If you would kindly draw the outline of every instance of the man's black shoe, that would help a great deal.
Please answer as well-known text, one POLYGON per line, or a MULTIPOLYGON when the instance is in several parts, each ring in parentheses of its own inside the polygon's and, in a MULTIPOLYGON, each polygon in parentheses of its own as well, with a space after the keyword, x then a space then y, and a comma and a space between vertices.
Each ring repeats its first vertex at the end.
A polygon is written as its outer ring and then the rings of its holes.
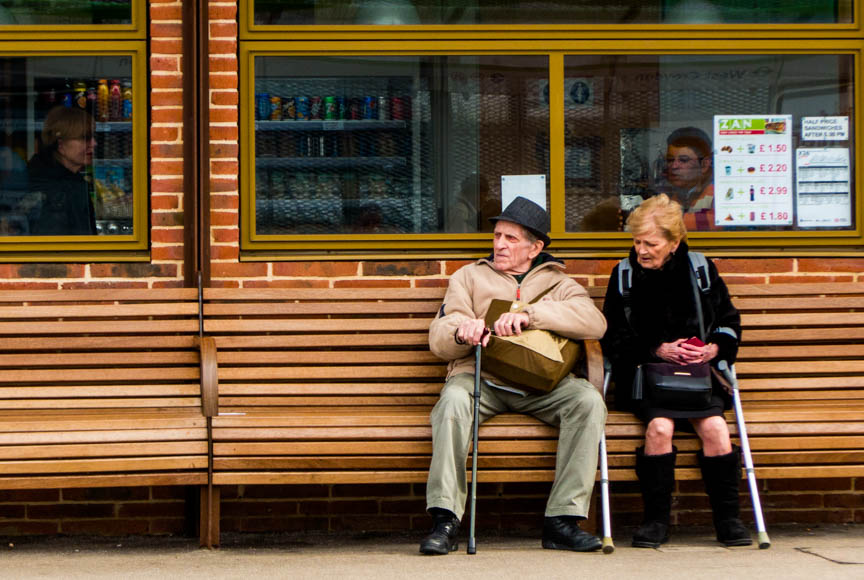
POLYGON ((459 519, 453 513, 448 510, 437 508, 432 508, 431 512, 434 519, 434 525, 432 531, 421 541, 419 550, 421 554, 432 555, 445 555, 458 549, 457 536, 459 531, 460 523, 459 519))
POLYGON ((601 548, 602 543, 599 538, 579 528, 578 523, 579 519, 574 516, 558 516, 554 517, 544 517, 542 547, 548 549, 569 550, 583 552, 594 551, 601 548))

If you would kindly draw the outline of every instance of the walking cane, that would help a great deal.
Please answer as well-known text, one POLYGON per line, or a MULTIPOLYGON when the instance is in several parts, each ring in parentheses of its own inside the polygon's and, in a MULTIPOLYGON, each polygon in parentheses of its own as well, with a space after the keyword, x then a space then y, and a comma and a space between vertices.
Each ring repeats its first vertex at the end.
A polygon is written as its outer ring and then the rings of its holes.
POLYGON ((745 471, 747 475, 758 538, 759 549, 766 549, 771 546, 764 522, 750 446, 745 424, 737 379, 733 364, 731 368, 726 361, 719 361, 718 367, 732 387, 733 391, 733 400, 740 441, 745 463, 745 471))
MULTIPOLYGON (((600 443, 601 495, 602 517, 603 534, 602 543, 602 552, 605 554, 611 554, 615 548, 612 538, 609 492, 609 481, 607 453, 605 431, 605 425, 601 434, 600 443)), ((604 364, 603 399, 605 400, 607 391, 611 377, 611 364, 604 358, 604 364)))
POLYGON ((470 497, 470 516, 469 535, 467 549, 467 553, 471 555, 476 554, 475 526, 476 506, 477 474, 478 446, 480 397, 481 351, 481 344, 477 344, 475 348, 475 362, 473 422, 472 449, 473 454, 472 459, 472 473, 470 497))

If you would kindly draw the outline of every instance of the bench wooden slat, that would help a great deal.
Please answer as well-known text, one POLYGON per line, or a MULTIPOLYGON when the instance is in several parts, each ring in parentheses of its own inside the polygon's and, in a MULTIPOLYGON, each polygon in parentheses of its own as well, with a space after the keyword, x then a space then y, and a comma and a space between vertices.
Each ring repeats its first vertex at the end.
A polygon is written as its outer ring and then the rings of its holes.
POLYGON ((205 333, 240 332, 253 332, 258 333, 273 332, 315 333, 322 332, 345 332, 347 325, 356 332, 377 333, 392 331, 402 332, 411 330, 420 331, 428 331, 431 319, 401 319, 377 318, 375 319, 353 319, 348 323, 342 319, 261 320, 257 319, 213 319, 205 320, 204 325, 205 333))
POLYGON ((373 301, 340 303, 336 306, 331 302, 268 302, 264 303, 252 302, 224 303, 207 304, 204 309, 204 315, 210 317, 253 316, 264 317, 273 317, 286 314, 292 317, 297 317, 323 314, 334 317, 341 317, 359 314, 365 315, 414 314, 422 313, 431 317, 435 315, 440 307, 440 299, 431 301, 412 301, 396 302, 392 301, 384 302, 373 301))
POLYGON ((166 381, 195 380, 199 379, 199 369, 190 367, 176 367, 154 368, 148 367, 126 368, 116 368, 78 368, 72 375, 68 369, 36 369, 0 370, 0 383, 42 383, 46 382, 55 383, 65 380, 80 382, 109 382, 132 381, 166 381))
POLYGON ((50 477, 29 475, 18 477, 8 477, 0 476, 0 489, 44 489, 106 487, 174 486, 199 486, 207 484, 207 474, 202 472, 181 471, 183 472, 167 472, 151 474, 126 473, 116 474, 109 473, 103 474, 91 474, 80 476, 67 475, 50 477))
POLYGON ((194 352, 162 351, 148 352, 104 352, 95 357, 92 353, 52 353, 50 357, 43 353, 11 354, 4 355, 0 354, 0 367, 24 367, 28 368, 45 367, 58 367, 69 366, 82 367, 86 366, 111 368, 117 366, 150 365, 195 365, 199 364, 199 358, 194 352))
POLYGON ((0 472, 7 475, 22 474, 68 473, 89 472, 122 472, 206 469, 208 464, 207 455, 197 456, 168 456, 107 459, 101 458, 78 460, 74 459, 52 460, 39 461, 35 460, 21 461, 0 461, 0 472))
POLYGON ((440 366, 440 360, 427 350, 351 351, 320 352, 308 351, 269 352, 265 351, 228 351, 219 352, 217 357, 220 364, 247 364, 252 359, 256 365, 286 364, 297 365, 310 364, 333 365, 358 364, 435 364, 440 366))
POLYGON ((126 321, 105 320, 95 321, 10 322, 0 322, 0 335, 72 335, 93 333, 110 334, 120 334, 191 333, 197 333, 198 325, 197 319, 181 320, 167 319, 169 320, 148 320, 126 321))
POLYGON ((207 440, 207 433, 205 424, 198 427, 180 428, 138 429, 104 430, 93 429, 82 431, 0 432, 0 445, 33 445, 67 443, 78 443, 99 444, 107 442, 120 442, 153 441, 157 442, 174 441, 192 441, 207 440))
POLYGON ((91 458, 117 456, 186 455, 193 454, 207 457, 208 451, 208 444, 206 440, 192 441, 151 441, 136 443, 73 444, 47 445, 28 445, 0 446, 0 460, 20 459, 71 458, 91 458))
POLYGON ((45 386, 20 388, 22 387, 0 387, 0 399, 59 399, 63 397, 74 398, 82 398, 103 397, 107 394, 119 398, 130 396, 140 397, 171 396, 183 395, 200 398, 200 386, 190 383, 188 384, 139 384, 135 385, 123 384, 119 385, 81 386, 45 386))
POLYGON ((402 365, 372 366, 288 367, 227 367, 220 370, 220 380, 240 380, 244 381, 255 380, 297 380, 301 381, 318 379, 331 380, 370 380, 388 378, 400 379, 419 378, 425 377, 443 379, 446 374, 446 369, 437 364, 425 366, 406 366, 402 365))
POLYGON ((197 316, 199 309, 198 304, 193 302, 183 303, 169 303, 149 302, 136 304, 114 304, 58 305, 17 307, 5 306, 0 306, 0 319, 60 319, 65 320, 83 318, 99 320, 109 318, 140 318, 145 319, 159 317, 197 316))

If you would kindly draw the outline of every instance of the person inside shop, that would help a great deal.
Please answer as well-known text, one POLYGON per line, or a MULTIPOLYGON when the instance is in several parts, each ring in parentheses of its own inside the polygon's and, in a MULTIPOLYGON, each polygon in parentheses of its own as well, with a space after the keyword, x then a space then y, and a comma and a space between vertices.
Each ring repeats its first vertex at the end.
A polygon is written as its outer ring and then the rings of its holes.
MULTIPOLYGON (((564 273, 564 264, 543 251, 549 244, 550 215, 541 206, 519 196, 491 221, 494 225, 492 254, 459 269, 451 278, 438 314, 431 324, 429 338, 431 352, 449 362, 447 379, 431 415, 433 450, 427 485, 427 511, 433 519, 432 532, 420 542, 421 554, 446 554, 457 549, 457 539, 467 496, 466 461, 472 434, 475 345, 488 343, 490 329, 500 336, 520 335, 526 329, 545 329, 576 340, 600 338, 606 329, 606 322, 583 287, 564 273), (520 300, 527 302, 554 286, 543 299, 519 312, 505 312, 489 329, 483 321, 493 299, 520 300)), ((600 539, 579 528, 579 521, 587 517, 597 466, 598 447, 606 416, 605 404, 597 390, 586 380, 569 375, 547 394, 529 394, 509 388, 505 380, 483 373, 480 406, 481 422, 503 411, 526 412, 560 429, 554 482, 546 505, 542 539, 543 548, 593 552, 601 547, 600 539)))
POLYGON ((685 226, 691 231, 702 231, 716 229, 714 222, 714 194, 712 141, 704 131, 695 127, 684 127, 674 131, 667 137, 667 148, 665 160, 665 177, 671 187, 666 192, 672 199, 680 204, 684 212, 685 226))
POLYGON ((57 106, 48 112, 43 123, 39 150, 28 162, 28 197, 30 234, 35 235, 96 235, 95 212, 91 195, 92 187, 90 180, 84 173, 85 168, 91 165, 96 144, 93 119, 85 110, 74 107, 57 106))
POLYGON ((677 431, 696 432, 703 447, 698 453, 698 461, 713 512, 713 519, 718 541, 728 546, 751 545, 751 537, 739 517, 740 451, 731 442, 723 411, 731 407, 731 398, 719 380, 712 380, 706 403, 665 408, 653 400, 651 388, 643 388, 641 397, 633 397, 639 364, 664 362, 679 365, 707 363, 714 367, 720 361, 734 362, 741 336, 740 315, 731 302, 727 288, 713 263, 706 259, 709 283, 707 291, 698 290, 705 330, 704 340, 700 337, 700 327, 685 226, 681 206, 663 193, 645 201, 629 215, 627 222, 634 241, 626 262, 617 264, 611 274, 603 308, 609 327, 601 342, 604 354, 612 362, 615 408, 635 413, 646 424, 644 445, 636 451, 636 470, 644 506, 643 521, 633 536, 632 546, 655 548, 669 539, 670 514, 676 456, 672 435, 677 431), (628 285, 618 285, 623 268, 628 285))
POLYGON ((489 218, 498 215, 501 211, 500 198, 492 194, 487 179, 478 173, 471 173, 460 182, 460 190, 451 208, 450 231, 455 232, 492 232, 492 227, 489 218))

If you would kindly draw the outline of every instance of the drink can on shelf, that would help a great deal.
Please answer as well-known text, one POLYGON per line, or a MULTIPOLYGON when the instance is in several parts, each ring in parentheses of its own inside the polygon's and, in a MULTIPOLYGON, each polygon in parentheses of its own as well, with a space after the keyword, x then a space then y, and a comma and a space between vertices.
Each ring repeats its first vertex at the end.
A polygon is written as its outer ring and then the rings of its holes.
POLYGON ((265 120, 270 118, 270 97, 269 93, 258 93, 256 96, 256 120, 265 120))
POLYGON ((391 118, 394 120, 405 120, 410 118, 410 101, 408 97, 393 97, 391 100, 391 118))
POLYGON ((351 120, 358 120, 362 118, 362 113, 363 107, 362 100, 359 98, 355 97, 350 99, 349 110, 347 118, 351 120))
POLYGON ((319 120, 323 119, 323 113, 322 98, 319 96, 311 96, 310 99, 310 120, 319 120))
POLYGON ((378 110, 377 105, 378 105, 376 97, 372 96, 365 96, 363 103, 363 119, 378 119, 378 110))
POLYGON ((282 97, 282 120, 296 120, 296 102, 294 97, 282 97))
POLYGON ((336 107, 336 102, 335 97, 331 96, 326 96, 323 101, 324 113, 324 120, 334 120, 338 119, 338 111, 336 107))
POLYGON ((269 119, 275 121, 282 120, 282 110, 281 97, 277 96, 270 96, 270 114, 269 119))
POLYGON ((390 120, 390 100, 385 96, 379 96, 377 100, 378 114, 378 120, 390 120))
POLYGON ((348 114, 349 112, 346 106, 346 98, 338 96, 335 99, 335 105, 337 113, 337 118, 344 120, 348 118, 348 114))
POLYGON ((311 108, 310 98, 305 96, 297 96, 296 99, 296 105, 295 116, 296 120, 310 120, 311 108))

